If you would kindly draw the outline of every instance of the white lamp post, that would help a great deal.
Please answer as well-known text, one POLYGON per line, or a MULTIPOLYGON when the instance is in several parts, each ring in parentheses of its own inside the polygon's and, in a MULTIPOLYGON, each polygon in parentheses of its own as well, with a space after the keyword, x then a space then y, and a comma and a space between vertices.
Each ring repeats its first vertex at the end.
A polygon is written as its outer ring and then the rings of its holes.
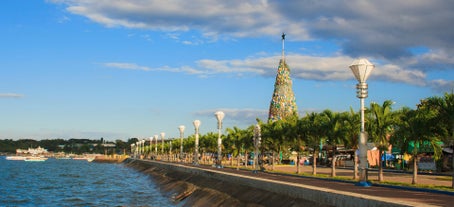
POLYGON ((172 140, 169 140, 169 154, 168 161, 171 161, 172 159, 172 140))
POLYGON ((155 156, 157 156, 157 152, 158 140, 158 135, 154 135, 155 143, 155 156))
POLYGON ((261 142, 261 129, 259 124, 256 124, 255 128, 254 126, 254 141, 253 139, 255 149, 254 156, 254 173, 257 173, 257 169, 259 165, 258 155, 259 153, 259 149, 261 142))
POLYGON ((153 137, 149 137, 150 142, 149 151, 150 159, 152 159, 152 155, 153 149, 152 151, 153 147, 152 149, 153 143, 153 137))
POLYGON ((144 138, 141 142, 142 146, 142 155, 146 154, 145 153, 145 140, 144 138))
POLYGON ((356 60, 349 66, 355 77, 358 81, 358 84, 356 85, 357 91, 357 96, 360 100, 361 127, 360 131, 359 154, 360 163, 359 167, 360 173, 360 180, 358 184, 360 186, 371 186, 367 181, 366 171, 367 165, 367 135, 365 131, 364 122, 365 124, 364 117, 364 101, 368 96, 368 86, 366 82, 367 79, 371 73, 375 66, 366 59, 362 58, 356 60))
POLYGON ((136 157, 139 157, 140 159, 140 141, 137 141, 136 144, 136 157))
POLYGON ((131 144, 131 156, 134 157, 136 156, 133 154, 135 154, 134 150, 135 144, 131 144))
POLYGON ((163 132, 160 133, 162 142, 161 154, 164 155, 164 141, 165 133, 163 132))
POLYGON ((193 163, 194 165, 198 165, 198 159, 199 155, 198 151, 199 145, 199 128, 201 123, 200 120, 194 120, 193 124, 195 128, 195 149, 193 163))
POLYGON ((183 162, 183 140, 185 127, 184 125, 180 125, 178 128, 180 133, 180 161, 183 162))
POLYGON ((217 144, 218 150, 216 163, 216 167, 221 168, 222 168, 222 151, 221 147, 222 143, 221 137, 222 121, 225 115, 224 112, 220 111, 218 111, 214 114, 218 122, 218 135, 217 144))

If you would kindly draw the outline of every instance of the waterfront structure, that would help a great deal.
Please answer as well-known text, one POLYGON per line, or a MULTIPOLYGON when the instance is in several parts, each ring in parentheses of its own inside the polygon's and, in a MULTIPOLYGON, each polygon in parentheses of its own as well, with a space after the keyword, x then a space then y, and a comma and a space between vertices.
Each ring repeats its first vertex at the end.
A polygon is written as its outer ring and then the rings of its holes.
POLYGON ((360 100, 360 108, 361 122, 359 142, 359 156, 360 164, 359 162, 360 177, 359 175, 360 180, 358 185, 367 187, 371 185, 367 181, 367 176, 366 172, 367 164, 367 134, 365 131, 364 123, 365 125, 364 114, 365 109, 364 106, 364 101, 368 96, 368 84, 365 82, 371 73, 375 66, 366 59, 363 58, 353 61, 353 63, 349 66, 354 75, 358 82, 356 86, 357 92, 357 96, 360 100))
POLYGON ((163 132, 160 133, 162 142, 161 154, 164 155, 164 143, 165 133, 163 132))
POLYGON ((221 149, 222 141, 221 137, 222 131, 221 133, 222 125, 222 121, 225 115, 224 112, 220 111, 218 111, 214 114, 217 120, 218 126, 218 133, 217 146, 218 150, 217 154, 216 165, 217 168, 222 168, 222 147, 221 149))
POLYGON ((292 81, 290 77, 290 69, 286 63, 284 50, 285 34, 282 34, 282 56, 280 60, 275 82, 274 89, 269 109, 269 116, 268 120, 274 121, 279 120, 285 119, 287 117, 297 113, 297 107, 294 94, 292 88, 292 81))
POLYGON ((183 140, 185 127, 184 125, 180 125, 178 128, 180 133, 180 161, 183 162, 183 140))
POLYGON ((254 128, 254 136, 253 140, 254 148, 254 160, 253 164, 254 164, 253 168, 255 173, 257 173, 257 169, 259 166, 259 159, 258 154, 259 156, 259 150, 261 143, 261 129, 259 124, 256 124, 254 128))
POLYGON ((201 122, 200 120, 195 120, 194 119, 193 124, 195 128, 195 145, 194 158, 193 163, 194 165, 198 165, 199 164, 198 161, 199 155, 198 151, 199 145, 199 129, 201 122))
POLYGON ((157 155, 158 151, 157 153, 158 141, 158 135, 154 135, 155 143, 155 156, 157 156, 157 155))

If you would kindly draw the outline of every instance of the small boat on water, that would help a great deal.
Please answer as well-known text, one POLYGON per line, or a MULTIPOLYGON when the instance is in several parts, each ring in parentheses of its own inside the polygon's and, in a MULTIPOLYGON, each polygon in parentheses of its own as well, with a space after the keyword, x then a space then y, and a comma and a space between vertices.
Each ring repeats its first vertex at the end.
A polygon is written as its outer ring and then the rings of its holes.
POLYGON ((26 159, 26 157, 22 156, 8 156, 7 155, 6 160, 11 160, 22 161, 26 159))
POLYGON ((71 159, 76 160, 85 160, 89 162, 91 162, 96 158, 94 157, 75 157, 71 159))
POLYGON ((25 161, 32 162, 42 162, 47 160, 49 158, 43 157, 35 157, 31 156, 33 157, 26 157, 25 161))

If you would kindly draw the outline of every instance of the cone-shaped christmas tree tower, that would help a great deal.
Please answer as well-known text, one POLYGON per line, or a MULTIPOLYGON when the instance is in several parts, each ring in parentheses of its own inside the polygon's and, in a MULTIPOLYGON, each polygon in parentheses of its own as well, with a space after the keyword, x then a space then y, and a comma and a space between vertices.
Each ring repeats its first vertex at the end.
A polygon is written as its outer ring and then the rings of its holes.
POLYGON ((285 34, 283 32, 282 37, 282 57, 280 61, 278 69, 271 102, 269 110, 269 116, 268 120, 274 121, 283 119, 296 113, 297 113, 297 108, 294 94, 292 88, 292 81, 290 77, 290 70, 285 60, 284 49, 285 34))

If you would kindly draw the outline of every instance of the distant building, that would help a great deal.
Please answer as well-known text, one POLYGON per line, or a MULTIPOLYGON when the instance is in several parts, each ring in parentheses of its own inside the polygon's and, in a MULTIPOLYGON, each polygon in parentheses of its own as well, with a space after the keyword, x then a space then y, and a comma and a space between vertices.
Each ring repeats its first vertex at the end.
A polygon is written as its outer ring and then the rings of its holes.
POLYGON ((16 153, 19 154, 24 154, 39 155, 46 154, 48 153, 47 149, 41 148, 40 146, 37 148, 28 148, 28 150, 22 149, 16 149, 16 153))
POLYGON ((287 117, 297 113, 297 108, 294 94, 292 88, 292 81, 290 77, 290 70, 287 64, 286 65, 284 50, 285 34, 282 34, 282 55, 277 72, 272 99, 270 105, 269 112, 269 116, 268 120, 274 121, 279 120, 285 119, 287 117))

